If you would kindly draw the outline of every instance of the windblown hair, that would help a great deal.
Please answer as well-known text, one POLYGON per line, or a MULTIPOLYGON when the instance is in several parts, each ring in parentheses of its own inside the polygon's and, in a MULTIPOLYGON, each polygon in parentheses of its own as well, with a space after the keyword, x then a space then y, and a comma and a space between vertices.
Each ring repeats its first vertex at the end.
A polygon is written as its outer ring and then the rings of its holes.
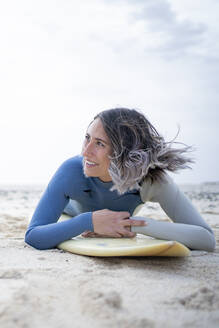
POLYGON ((190 168, 188 164, 194 161, 183 154, 191 151, 191 147, 185 145, 174 141, 166 142, 144 115, 135 109, 118 108, 101 111, 94 119, 98 118, 101 120, 104 129, 111 142, 112 149, 112 153, 110 157, 110 166, 109 170, 113 183, 112 190, 116 190, 121 194, 134 189, 140 189, 143 182, 149 179, 151 184, 158 180, 165 181, 165 170, 174 172, 180 169, 190 168), (172 148, 172 144, 180 144, 184 146, 180 148, 172 148))

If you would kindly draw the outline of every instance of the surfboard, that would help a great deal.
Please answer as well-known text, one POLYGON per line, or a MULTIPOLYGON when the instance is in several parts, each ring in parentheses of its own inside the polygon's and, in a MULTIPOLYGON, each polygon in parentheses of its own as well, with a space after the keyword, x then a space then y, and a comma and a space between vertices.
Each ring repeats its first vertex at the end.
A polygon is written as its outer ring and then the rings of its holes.
POLYGON ((87 238, 80 236, 71 239, 60 243, 57 247, 62 250, 72 253, 89 256, 106 257, 131 256, 159 256, 176 257, 180 257, 189 256, 190 252, 188 248, 179 242, 155 239, 154 238, 138 234, 133 238, 87 238))

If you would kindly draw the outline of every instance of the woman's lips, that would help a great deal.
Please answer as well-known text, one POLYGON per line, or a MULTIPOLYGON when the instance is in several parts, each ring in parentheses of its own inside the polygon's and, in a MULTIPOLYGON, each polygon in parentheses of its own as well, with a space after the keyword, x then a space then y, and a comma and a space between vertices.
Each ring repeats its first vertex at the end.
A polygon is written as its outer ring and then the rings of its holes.
POLYGON ((87 160, 84 160, 85 166, 89 168, 92 168, 98 165, 97 163, 87 160))

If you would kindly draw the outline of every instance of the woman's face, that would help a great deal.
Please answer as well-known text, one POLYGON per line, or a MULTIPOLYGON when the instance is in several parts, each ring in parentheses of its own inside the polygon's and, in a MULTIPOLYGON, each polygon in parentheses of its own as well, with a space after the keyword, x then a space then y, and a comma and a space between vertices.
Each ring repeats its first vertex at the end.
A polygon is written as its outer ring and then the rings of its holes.
POLYGON ((109 174, 108 170, 110 165, 110 161, 109 157, 111 153, 111 146, 110 141, 104 130, 101 120, 97 118, 90 124, 87 130, 84 143, 83 142, 82 154, 84 158, 83 163, 84 172, 86 176, 94 177, 98 177, 100 179, 105 182, 113 180, 109 174))

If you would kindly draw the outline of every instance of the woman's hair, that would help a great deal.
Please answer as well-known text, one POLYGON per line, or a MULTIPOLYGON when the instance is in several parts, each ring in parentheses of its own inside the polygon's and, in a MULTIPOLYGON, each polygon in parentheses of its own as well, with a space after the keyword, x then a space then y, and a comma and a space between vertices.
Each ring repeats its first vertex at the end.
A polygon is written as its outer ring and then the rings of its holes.
POLYGON ((166 142, 144 115, 135 109, 121 108, 115 108, 113 109, 105 110, 96 115, 94 119, 100 118, 104 129, 111 142, 112 150, 109 172, 112 178, 113 184, 112 190, 116 190, 121 194, 129 190, 136 189, 140 189, 143 182, 149 179, 151 183, 158 180, 165 181, 165 169, 174 172, 180 169, 189 168, 188 163, 193 163, 193 160, 183 155, 192 148, 180 143, 184 147, 180 148, 171 148, 175 141, 166 142))

